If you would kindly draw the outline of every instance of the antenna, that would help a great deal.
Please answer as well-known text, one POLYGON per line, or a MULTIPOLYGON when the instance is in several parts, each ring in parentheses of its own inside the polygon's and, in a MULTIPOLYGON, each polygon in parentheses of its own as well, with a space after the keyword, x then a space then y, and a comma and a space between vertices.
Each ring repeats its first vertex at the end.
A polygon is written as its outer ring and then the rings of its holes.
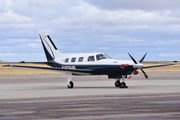
POLYGON ((76 46, 79 52, 81 53, 81 52, 78 46, 76 46))

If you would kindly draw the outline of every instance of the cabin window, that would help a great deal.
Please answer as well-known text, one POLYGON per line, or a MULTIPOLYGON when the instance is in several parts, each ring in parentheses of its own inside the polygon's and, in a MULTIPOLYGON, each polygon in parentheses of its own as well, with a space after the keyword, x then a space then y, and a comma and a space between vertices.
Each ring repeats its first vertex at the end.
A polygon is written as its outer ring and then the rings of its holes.
POLYGON ((110 57, 105 54, 97 54, 96 57, 97 60, 106 59, 112 59, 110 57))
POLYGON ((76 60, 75 56, 74 58, 71 59, 71 62, 75 62, 76 60))
POLYGON ((88 59, 88 61, 95 61, 94 56, 89 56, 88 59))
POLYGON ((77 61, 82 62, 83 61, 83 57, 79 57, 79 60, 77 61))
POLYGON ((69 60, 69 58, 67 58, 66 57, 65 62, 68 62, 69 60))

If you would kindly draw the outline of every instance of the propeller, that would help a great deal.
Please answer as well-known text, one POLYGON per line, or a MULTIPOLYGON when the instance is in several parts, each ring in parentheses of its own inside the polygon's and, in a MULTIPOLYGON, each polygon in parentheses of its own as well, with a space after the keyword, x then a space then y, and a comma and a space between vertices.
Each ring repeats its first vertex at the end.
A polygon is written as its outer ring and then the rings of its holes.
POLYGON ((137 64, 136 60, 128 53, 131 58, 135 64, 137 64))
POLYGON ((143 64, 142 63, 147 54, 148 53, 145 54, 139 62, 138 64, 137 62, 129 53, 127 54, 131 57, 132 61, 136 64, 133 66, 135 69, 128 78, 128 79, 132 78, 132 77, 138 68, 139 69, 140 69, 144 75, 146 79, 147 77, 148 79, 148 75, 144 72, 143 68, 142 70, 143 64))
POLYGON ((148 79, 148 75, 145 73, 143 69, 141 69, 141 70, 144 75, 146 79, 148 79))
POLYGON ((140 63, 142 63, 147 54, 147 52, 140 61, 140 63))

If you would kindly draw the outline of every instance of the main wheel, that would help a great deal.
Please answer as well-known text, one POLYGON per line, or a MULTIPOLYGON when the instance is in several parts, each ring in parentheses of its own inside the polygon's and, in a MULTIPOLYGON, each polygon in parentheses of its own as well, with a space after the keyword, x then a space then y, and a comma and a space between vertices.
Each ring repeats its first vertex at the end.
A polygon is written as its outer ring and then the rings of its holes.
POLYGON ((118 79, 115 83, 115 87, 120 87, 120 81, 118 79))
POLYGON ((69 88, 73 88, 74 87, 74 83, 71 81, 70 80, 69 85, 66 86, 69 88))
POLYGON ((126 84, 127 83, 123 82, 119 84, 121 85, 118 87, 122 88, 125 88, 126 86, 126 84))

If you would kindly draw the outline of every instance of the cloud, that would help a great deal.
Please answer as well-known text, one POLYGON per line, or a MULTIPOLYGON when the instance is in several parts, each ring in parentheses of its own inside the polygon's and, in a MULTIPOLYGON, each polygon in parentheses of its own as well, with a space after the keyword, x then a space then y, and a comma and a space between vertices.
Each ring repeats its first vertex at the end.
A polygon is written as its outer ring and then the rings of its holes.
POLYGON ((67 5, 68 1, 69 0, 63 1, 65 0, 55 0, 51 1, 47 0, 37 0, 39 1, 35 0, 29 0, 29 2, 31 2, 35 4, 46 5, 50 5, 54 6, 58 5, 59 6, 63 6, 67 5))
POLYGON ((147 51, 150 55, 154 53, 156 57, 151 56, 150 60, 159 57, 158 54, 166 54, 165 52, 172 53, 179 50, 180 30, 180 16, 179 1, 161 0, 156 1, 154 0, 150 1, 144 0, 126 0, 128 1, 120 0, 75 0, 52 0, 54 1, 42 0, 37 1, 35 0, 8 0, 4 1, 0 1, 0 13, 1 17, 0 21, 1 25, 0 30, 0 49, 2 53, 9 53, 13 52, 18 53, 22 52, 22 54, 29 53, 44 52, 40 42, 38 34, 45 32, 49 34, 61 52, 73 52, 78 50, 73 46, 77 46, 84 52, 105 52, 109 54, 113 53, 116 58, 127 58, 125 57, 117 56, 114 54, 123 54, 129 52, 133 53, 139 58, 143 57, 140 55, 135 53, 142 53, 142 51, 147 51), (166 49, 164 53, 161 52, 166 49))
POLYGON ((117 54, 116 57, 128 57, 128 55, 126 54, 117 54))
POLYGON ((159 54, 159 56, 164 57, 180 57, 180 53, 161 53, 163 54, 159 54))
POLYGON ((12 57, 16 57, 25 56, 23 57, 28 56, 44 56, 44 54, 40 53, 30 53, 32 54, 26 53, 0 53, 0 56, 3 57, 8 56, 12 57))
POLYGON ((97 47, 97 49, 106 50, 110 49, 111 48, 105 47, 97 47))
POLYGON ((83 0, 86 1, 89 3, 94 5, 95 6, 96 6, 101 9, 112 10, 126 9, 131 10, 153 10, 168 9, 172 9, 172 8, 174 9, 179 8, 180 1, 178 0, 172 0, 174 1, 170 0, 125 0, 127 1, 121 0, 83 0))
POLYGON ((1 58, 3 55, 3 57, 6 56, 16 57, 19 56, 27 56, 29 54, 24 54, 12 53, 0 53, 1 58))
MULTIPOLYGON (((63 24, 78 25, 94 25, 94 27, 98 27, 98 25, 103 26, 114 26, 128 24, 132 24, 130 25, 137 24, 142 24, 140 25, 146 24, 150 24, 163 23, 166 16, 161 15, 160 17, 156 12, 147 12, 140 10, 133 11, 127 10, 110 11, 106 11, 99 9, 96 7, 89 5, 85 3, 81 3, 81 4, 68 10, 67 15, 68 13, 68 16, 59 17, 53 20, 53 23, 59 23, 59 25, 63 24), (69 18, 69 14, 70 16, 74 16, 71 18, 69 18)), ((138 26, 136 25, 136 27, 140 27, 138 26)), ((132 26, 131 28, 133 28, 132 26)), ((147 26, 146 27, 147 29, 147 26)))
POLYGON ((6 40, 10 43, 12 43, 17 42, 15 43, 20 42, 39 42, 39 39, 24 39, 26 38, 22 39, 14 39, 10 38, 12 39, 8 39, 6 40))
POLYGON ((14 61, 12 62, 19 61, 23 61, 21 60, 26 61, 46 61, 45 54, 43 53, 0 53, 0 58, 1 56, 0 60, 5 61, 14 61))
POLYGON ((0 13, 1 19, 0 18, 0 23, 6 24, 9 23, 13 24, 14 23, 27 23, 31 21, 31 19, 27 17, 16 14, 11 11, 10 11, 6 13, 0 13))
POLYGON ((40 47, 38 44, 32 43, 28 43, 28 46, 33 48, 37 48, 40 47))
MULTIPOLYGON (((17 28, 33 30, 33 29, 37 29, 38 32, 45 31, 52 33, 56 30, 64 30, 64 31, 72 29, 77 29, 83 31, 89 29, 96 28, 104 26, 111 26, 116 27, 112 29, 128 29, 135 30, 139 29, 154 30, 152 25, 157 25, 175 24, 179 24, 180 19, 177 15, 173 15, 174 11, 169 10, 164 12, 136 10, 130 10, 132 9, 124 10, 120 10, 112 11, 99 9, 98 7, 92 5, 87 3, 87 1, 82 2, 78 1, 75 5, 71 5, 71 0, 65 2, 61 1, 55 1, 51 2, 45 1, 47 0, 37 2, 33 1, 25 1, 19 0, 16 2, 11 2, 6 5, 11 7, 7 7, 7 12, 2 13, 3 19, 0 21, 6 25, 0 29, 8 28, 7 27, 15 29, 17 28), (65 4, 69 7, 65 8, 60 8, 61 4, 65 4), (20 2, 24 7, 17 7, 20 2), (49 7, 45 4, 50 3, 49 7), (12 23, 10 24, 5 24, 5 22, 12 23), (29 13, 29 8, 31 10, 29 13)), ((174 31, 180 27, 173 27, 174 31)), ((112 3, 114 2, 107 1, 107 3, 112 3)), ((111 30, 110 28, 108 32, 111 30)))

